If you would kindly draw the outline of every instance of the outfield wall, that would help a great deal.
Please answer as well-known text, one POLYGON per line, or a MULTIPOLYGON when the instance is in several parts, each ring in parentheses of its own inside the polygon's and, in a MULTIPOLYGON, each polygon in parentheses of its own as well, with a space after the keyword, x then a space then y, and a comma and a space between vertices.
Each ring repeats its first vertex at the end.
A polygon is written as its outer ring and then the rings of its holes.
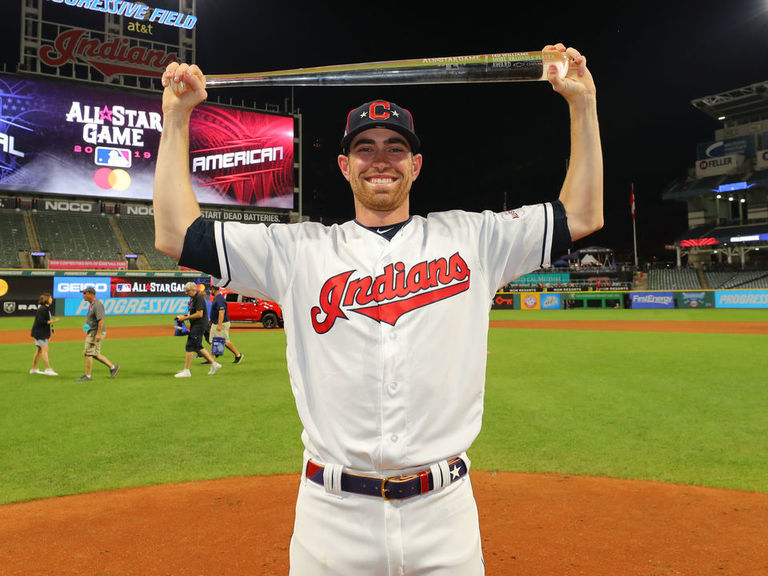
POLYGON ((498 292, 493 301, 492 309, 543 310, 555 310, 588 308, 673 309, 719 308, 724 309, 768 309, 768 290, 682 290, 678 291, 616 291, 566 292, 498 292))
MULTIPOLYGON (((182 286, 189 280, 201 285, 210 285, 211 277, 194 271, 179 272, 20 270, 0 270, 0 317, 15 316, 34 316, 40 294, 47 291, 54 296, 54 313, 60 316, 83 316, 88 312, 80 291, 86 286, 93 286, 98 297, 103 301, 108 315, 180 314, 186 312, 188 299, 182 286)), ((589 308, 670 309, 683 308, 768 309, 768 290, 685 290, 681 291, 600 291, 578 292, 497 292, 492 304, 493 309, 554 310, 589 308)))
POLYGON ((83 300, 81 290, 87 286, 92 286, 104 304, 106 313, 110 315, 186 314, 189 299, 184 290, 184 283, 191 281, 203 286, 210 286, 210 276, 193 271, 183 272, 93 271, 16 270, 10 271, 0 270, 0 318, 11 316, 35 316, 39 296, 45 292, 51 293, 54 299, 53 312, 59 316, 83 316, 87 314, 88 304, 83 300))

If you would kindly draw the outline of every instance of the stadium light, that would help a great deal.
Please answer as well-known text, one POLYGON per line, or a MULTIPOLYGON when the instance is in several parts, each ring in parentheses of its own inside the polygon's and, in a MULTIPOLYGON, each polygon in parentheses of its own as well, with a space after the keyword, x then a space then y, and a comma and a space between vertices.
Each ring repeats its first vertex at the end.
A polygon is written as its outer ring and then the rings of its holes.
POLYGON ((741 190, 746 190, 752 187, 745 181, 726 184, 722 184, 714 191, 721 192, 729 192, 741 190))

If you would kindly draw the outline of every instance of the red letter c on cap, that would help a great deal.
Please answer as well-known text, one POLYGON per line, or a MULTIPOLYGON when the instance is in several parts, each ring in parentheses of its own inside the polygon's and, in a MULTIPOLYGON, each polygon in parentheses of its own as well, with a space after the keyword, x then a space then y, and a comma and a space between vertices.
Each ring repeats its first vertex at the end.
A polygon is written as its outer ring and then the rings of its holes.
POLYGON ((390 116, 390 103, 385 101, 378 101, 371 103, 369 109, 369 118, 377 120, 387 120, 390 116), (378 107, 382 107, 384 110, 378 112, 378 107))

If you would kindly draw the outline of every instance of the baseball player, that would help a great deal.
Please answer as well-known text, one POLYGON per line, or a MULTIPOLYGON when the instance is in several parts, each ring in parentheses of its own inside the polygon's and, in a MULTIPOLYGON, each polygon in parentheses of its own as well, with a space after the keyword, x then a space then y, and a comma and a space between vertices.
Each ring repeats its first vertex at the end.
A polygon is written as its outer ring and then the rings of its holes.
POLYGON ((478 517, 469 474, 470 462, 466 453, 480 430, 483 405, 489 310, 497 288, 530 271, 549 265, 552 253, 559 254, 574 240, 602 227, 602 158, 596 107, 596 89, 584 57, 577 50, 558 44, 544 49, 565 51, 571 59, 565 79, 549 70, 549 83, 570 105, 572 151, 568 172, 558 200, 501 213, 450 211, 421 217, 409 214, 409 193, 424 164, 411 113, 393 102, 374 100, 350 111, 337 164, 352 188, 356 219, 330 227, 315 223, 261 225, 203 220, 188 179, 188 133, 191 110, 206 97, 204 74, 195 66, 171 64, 164 75, 164 125, 157 161, 154 199, 156 246, 183 264, 212 274, 220 285, 244 294, 277 300, 283 308, 290 382, 303 428, 304 457, 290 551, 291 575, 383 576, 421 574, 448 576, 478 576, 484 573, 478 517))

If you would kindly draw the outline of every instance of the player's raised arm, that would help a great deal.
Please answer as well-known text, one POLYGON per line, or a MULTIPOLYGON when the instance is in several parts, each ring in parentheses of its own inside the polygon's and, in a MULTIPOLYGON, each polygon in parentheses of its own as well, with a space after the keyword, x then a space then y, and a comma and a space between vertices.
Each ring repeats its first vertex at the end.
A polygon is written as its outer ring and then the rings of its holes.
POLYGON ((158 151, 156 165, 153 202, 155 227, 155 248, 177 260, 181 254, 185 233, 189 226, 201 213, 192 188, 189 170, 189 129, 192 110, 207 97, 205 86, 205 77, 196 65, 172 63, 167 68, 162 79, 164 88, 162 108, 163 112, 163 129, 158 151))
POLYGON ((572 47, 566 48, 561 44, 545 46, 544 50, 554 50, 563 51, 570 56, 569 70, 565 78, 559 79, 554 66, 549 70, 548 78, 554 90, 562 95, 569 104, 571 128, 571 149, 569 167, 559 197, 565 208, 572 240, 577 240, 603 227, 603 162, 596 102, 596 88, 591 74, 586 65, 586 58, 572 47))

